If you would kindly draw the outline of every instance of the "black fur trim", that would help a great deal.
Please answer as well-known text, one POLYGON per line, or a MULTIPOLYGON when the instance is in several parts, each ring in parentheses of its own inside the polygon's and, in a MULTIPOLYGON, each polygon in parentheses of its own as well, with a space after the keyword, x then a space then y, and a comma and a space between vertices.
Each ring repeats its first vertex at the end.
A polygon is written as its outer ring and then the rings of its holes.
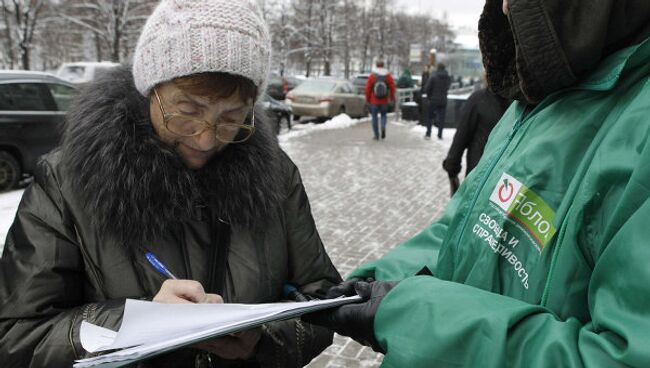
POLYGON ((195 171, 188 169, 173 148, 158 139, 149 119, 149 100, 140 95, 135 87, 130 69, 122 66, 84 89, 68 114, 65 133, 61 148, 63 167, 73 179, 70 184, 81 200, 99 230, 115 236, 125 243, 155 239, 169 228, 196 216, 196 208, 200 205, 208 206, 216 216, 236 226, 248 227, 262 223, 279 206, 285 195, 282 152, 268 122, 256 111, 256 134, 244 144, 232 144, 216 156, 203 168, 195 171))

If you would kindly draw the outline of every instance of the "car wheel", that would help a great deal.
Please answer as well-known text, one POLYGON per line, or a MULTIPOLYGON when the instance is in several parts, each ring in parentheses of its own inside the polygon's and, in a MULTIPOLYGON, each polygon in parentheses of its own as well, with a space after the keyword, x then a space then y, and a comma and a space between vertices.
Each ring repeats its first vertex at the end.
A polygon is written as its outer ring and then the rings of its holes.
POLYGON ((346 114, 346 110, 345 106, 341 106, 340 109, 339 114, 346 114))
POLYGON ((292 129, 291 128, 291 124, 290 117, 287 115, 281 115, 278 119, 276 123, 276 134, 282 134, 287 132, 292 129))
POLYGON ((21 174, 21 169, 19 164, 15 157, 7 152, 3 151, 0 151, 0 192, 6 191, 12 189, 16 187, 19 181, 21 174))

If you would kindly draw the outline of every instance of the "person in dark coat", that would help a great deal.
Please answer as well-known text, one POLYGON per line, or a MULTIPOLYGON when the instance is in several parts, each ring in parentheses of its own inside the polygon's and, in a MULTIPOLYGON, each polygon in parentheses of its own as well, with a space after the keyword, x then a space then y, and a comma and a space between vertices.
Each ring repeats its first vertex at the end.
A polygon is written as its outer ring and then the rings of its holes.
POLYGON ((490 133, 511 102, 493 93, 487 89, 483 88, 473 93, 466 102, 463 107, 458 121, 457 130, 447 156, 443 161, 442 166, 447 172, 451 182, 453 195, 459 184, 458 175, 461 170, 461 162, 463 154, 467 149, 466 166, 466 176, 478 163, 483 153, 484 148, 490 133))
MULTIPOLYGON (((163 0, 148 20, 137 45, 132 68, 119 67, 87 86, 69 111, 62 146, 41 159, 32 184, 25 191, 0 260, 0 366, 10 368, 35 367, 71 367, 75 359, 90 357, 80 344, 80 324, 84 321, 117 331, 127 297, 165 303, 264 303, 284 300, 283 286, 291 284, 304 294, 323 298, 327 289, 341 281, 320 240, 298 169, 279 146, 270 124, 254 104, 265 88, 270 62, 270 36, 258 7, 246 0, 207 0, 182 2, 163 0), (161 275, 147 260, 144 253, 152 251, 178 280, 161 275), (216 34, 229 39, 225 45, 216 34)), ((210 360, 210 367, 302 367, 332 343, 332 332, 293 319, 271 323, 231 336, 213 339, 200 345, 169 352, 140 365, 150 367, 196 367, 210 360)))
POLYGON ((431 75, 426 83, 424 90, 424 93, 426 93, 429 104, 429 112, 426 126, 427 128, 425 139, 430 139, 431 133, 431 128, 434 121, 438 127, 438 138, 442 140, 442 135, 445 124, 447 100, 447 95, 451 82, 451 78, 447 72, 444 64, 438 64, 436 72, 431 75))

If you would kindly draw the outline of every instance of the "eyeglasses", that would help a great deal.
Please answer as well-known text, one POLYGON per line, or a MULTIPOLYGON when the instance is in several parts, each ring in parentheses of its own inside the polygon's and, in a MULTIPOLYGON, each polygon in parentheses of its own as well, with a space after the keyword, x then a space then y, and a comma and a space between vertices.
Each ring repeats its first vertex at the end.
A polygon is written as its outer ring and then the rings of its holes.
POLYGON ((215 138, 223 143, 242 143, 249 139, 255 132, 255 121, 254 108, 252 112, 251 124, 223 123, 211 124, 204 120, 177 113, 166 113, 160 97, 155 87, 154 94, 158 102, 163 118, 164 125, 167 130, 176 135, 186 137, 190 137, 203 134, 207 129, 215 129, 215 138))

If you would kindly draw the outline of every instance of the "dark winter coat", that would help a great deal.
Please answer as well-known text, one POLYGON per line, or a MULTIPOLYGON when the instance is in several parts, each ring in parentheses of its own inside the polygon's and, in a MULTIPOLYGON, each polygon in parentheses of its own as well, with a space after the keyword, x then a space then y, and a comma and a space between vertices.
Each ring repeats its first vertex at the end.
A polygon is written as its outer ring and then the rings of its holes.
POLYGON ((553 92, 573 85, 592 71, 605 57, 622 48, 636 44, 650 36, 650 0, 570 0, 524 0, 510 1, 509 17, 502 14, 502 0, 487 0, 479 22, 479 37, 482 56, 490 89, 503 97, 535 104, 553 92))
POLYGON ((447 102, 447 95, 449 88, 451 84, 451 79, 449 75, 445 69, 439 69, 431 74, 426 84, 423 92, 427 94, 427 98, 431 106, 446 106, 447 102))
POLYGON ((457 176, 461 169, 461 162, 464 151, 467 149, 466 166, 466 174, 468 174, 478 163, 483 153, 484 148, 490 133, 507 108, 510 101, 507 101, 486 89, 481 89, 472 94, 462 108, 453 142, 449 150, 447 157, 443 162, 443 167, 451 177, 457 176))
MULTIPOLYGON (((176 152, 157 138, 149 119, 149 102, 136 91, 130 71, 121 68, 86 89, 69 115, 65 137, 60 149, 46 156, 40 163, 33 182, 25 192, 7 239, 0 265, 0 360, 2 367, 70 367, 74 359, 88 356, 80 346, 79 329, 82 319, 115 330, 119 328, 125 298, 152 298, 166 280, 148 264, 143 255, 145 249, 154 252, 177 277, 201 282, 207 292, 221 294, 226 302, 261 303, 281 300, 283 285, 290 281, 306 294, 321 296, 341 279, 326 253, 317 232, 298 170, 280 148, 268 125, 258 120, 258 131, 245 144, 231 145, 197 172, 187 169, 176 152)), ((307 363, 332 342, 331 332, 294 320, 266 324, 253 362, 222 362, 220 366, 258 366, 297 367, 307 363)), ((196 350, 182 349, 149 364, 158 367, 193 367, 196 350)))

